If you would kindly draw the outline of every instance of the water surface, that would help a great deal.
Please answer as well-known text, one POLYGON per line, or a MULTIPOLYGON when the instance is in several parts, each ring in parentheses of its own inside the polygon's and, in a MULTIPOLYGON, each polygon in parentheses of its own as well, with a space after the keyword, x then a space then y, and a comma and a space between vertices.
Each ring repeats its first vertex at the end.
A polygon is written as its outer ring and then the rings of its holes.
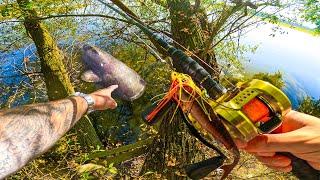
POLYGON ((273 72, 279 71, 284 72, 284 77, 287 84, 285 90, 288 96, 295 96, 294 101, 302 99, 302 96, 308 95, 318 99, 320 98, 320 37, 316 36, 289 28, 284 27, 280 28, 282 33, 273 31, 274 25, 267 24, 256 27, 258 28, 251 31, 242 38, 242 44, 259 45, 259 47, 255 53, 246 54, 251 61, 245 63, 246 70, 273 72))

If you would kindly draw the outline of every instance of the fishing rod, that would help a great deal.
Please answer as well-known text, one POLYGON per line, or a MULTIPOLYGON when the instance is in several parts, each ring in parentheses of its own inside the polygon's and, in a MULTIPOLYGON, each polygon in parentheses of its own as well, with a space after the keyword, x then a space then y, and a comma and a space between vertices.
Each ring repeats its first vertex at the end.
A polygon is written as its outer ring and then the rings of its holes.
MULTIPOLYGON (((166 50, 167 54, 172 58, 172 63, 178 72, 184 73, 189 75, 198 86, 206 90, 206 92, 210 98, 216 100, 227 92, 226 88, 216 82, 208 72, 194 60, 183 52, 182 50, 176 48, 168 43, 164 40, 158 35, 154 33, 145 25, 139 20, 135 17, 129 14, 124 13, 110 5, 100 0, 97 0, 116 12, 123 17, 127 18, 127 21, 135 25, 141 29, 144 33, 154 39, 162 48, 166 50)), ((186 174, 193 179, 198 179, 205 176, 214 170, 220 167, 224 170, 225 177, 232 169, 227 166, 222 166, 227 157, 217 148, 205 139, 201 135, 195 127, 191 124, 189 118, 184 115, 182 117, 187 126, 193 135, 198 139, 204 144, 217 152, 219 156, 215 157, 196 163, 186 166, 186 174)), ((156 105, 148 109, 144 114, 150 111, 149 120, 150 121, 157 118, 152 117, 153 115, 157 116, 165 113, 164 111, 169 109, 177 104, 170 100, 163 104, 161 108, 156 105)), ((220 131, 224 131, 222 141, 231 143, 232 147, 236 147, 229 133, 220 121, 215 122, 215 126, 211 125, 211 129, 215 129, 219 126, 220 131)), ((234 158, 233 165, 234 166, 238 163, 239 159, 239 152, 237 148, 233 148, 234 154, 236 154, 236 158, 234 158)), ((218 131, 217 129, 214 131, 218 131)))
POLYGON ((101 0, 97 0, 102 3, 123 17, 124 17, 131 23, 135 25, 141 29, 145 34, 151 36, 168 54, 172 58, 172 62, 177 71, 190 75, 197 84, 197 85, 206 89, 208 94, 211 98, 216 99, 220 97, 227 92, 226 88, 216 82, 208 72, 194 60, 183 52, 182 50, 176 48, 168 43, 164 40, 158 35, 154 33, 145 25, 140 22, 133 16, 124 13, 109 4, 106 3, 101 0))
MULTIPOLYGON (((225 171, 221 179, 226 177, 238 162, 239 158, 239 152, 234 143, 233 138, 237 138, 248 141, 260 134, 271 133, 281 125, 282 119, 291 109, 291 103, 287 96, 279 89, 267 82, 255 79, 244 83, 238 83, 235 90, 230 91, 214 80, 208 72, 194 60, 179 49, 173 46, 168 43, 158 35, 151 31, 145 24, 135 17, 130 14, 124 13, 111 5, 106 3, 101 0, 97 0, 114 11, 138 27, 162 47, 172 59, 173 65, 178 73, 172 73, 172 83, 170 89, 164 98, 152 108, 147 110, 144 116, 145 120, 150 123, 155 122, 161 115, 166 113, 172 106, 181 108, 178 110, 184 114, 183 118, 193 134, 202 142, 209 147, 217 151, 220 156, 188 166, 186 170, 190 178, 197 179, 201 178, 212 171, 220 167, 225 171), (229 165, 222 165, 227 157, 209 143, 203 136, 204 131, 210 134, 224 145, 227 149, 232 151, 234 155, 233 162, 229 165), (192 111, 197 108, 199 111, 192 111), (191 108, 186 108, 186 106, 191 106, 191 108), (207 119, 202 117, 207 115, 207 119), (207 96, 202 95, 207 94, 207 96)), ((292 160, 293 174, 300 179, 320 179, 320 172, 311 167, 307 162, 294 156, 289 153, 281 153, 287 156, 292 160)), ((125 5, 122 5, 121 9, 124 10, 125 5)))

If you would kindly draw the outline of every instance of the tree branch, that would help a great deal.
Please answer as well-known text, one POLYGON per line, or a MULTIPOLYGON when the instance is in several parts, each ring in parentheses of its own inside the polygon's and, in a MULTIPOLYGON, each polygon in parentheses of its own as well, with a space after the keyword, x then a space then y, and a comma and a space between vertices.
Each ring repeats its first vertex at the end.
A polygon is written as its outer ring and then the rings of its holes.
POLYGON ((19 77, 26 76, 31 76, 29 75, 36 76, 40 76, 44 73, 40 72, 28 72, 30 73, 25 73, 17 75, 5 76, 0 76, 0 79, 11 78, 19 77))
MULTIPOLYGON (((247 22, 255 16, 264 9, 268 6, 270 6, 270 4, 268 3, 263 3, 261 4, 256 5, 259 6, 265 6, 263 7, 254 13, 249 17, 246 19, 236 27, 232 29, 233 28, 230 28, 228 33, 224 36, 216 43, 210 48, 214 48, 215 47, 227 37, 231 34, 237 31, 235 30, 238 29, 247 22)), ((252 25, 252 24, 256 24, 256 22, 252 23, 245 27, 241 27, 244 28, 245 28, 252 25)), ((280 12, 282 10, 279 10, 273 13, 271 14, 275 14, 280 12)), ((288 8, 290 6, 289 4, 288 8)))
POLYGON ((22 20, 14 20, 10 21, 4 21, 0 22, 0 24, 12 23, 16 23, 25 22, 22 20))
MULTIPOLYGON (((255 9, 258 7, 249 1, 238 0, 234 0, 231 2, 235 3, 235 6, 229 6, 225 5, 224 12, 223 10, 221 14, 219 17, 212 26, 210 37, 206 42, 205 45, 205 52, 209 50, 214 39, 220 31, 222 27, 228 20, 232 15, 244 8, 251 7, 249 8, 255 9)), ((245 15, 240 18, 239 18, 231 25, 234 25, 237 21, 246 16, 246 12, 245 15)))
MULTIPOLYGON (((43 20, 56 18, 71 17, 98 17, 111 19, 127 23, 131 24, 130 23, 130 22, 126 20, 118 18, 111 16, 100 14, 62 14, 60 15, 53 15, 42 17, 37 17, 32 19, 37 20, 43 20)), ((0 22, 0 24, 11 23, 15 23, 24 22, 24 20, 15 20, 11 21, 6 21, 0 22)))
POLYGON ((201 0, 195 0, 194 10, 195 8, 195 10, 199 9, 201 4, 201 0))
MULTIPOLYGON (((112 2, 118 7, 132 18, 138 22, 144 25, 144 24, 134 12, 132 11, 124 4, 119 0, 111 0, 111 2, 112 2)), ((167 52, 157 43, 152 36, 147 34, 147 35, 150 40, 161 54, 167 56, 168 56, 167 52)), ((154 31, 157 31, 152 28, 148 27, 150 29, 154 31)), ((98 1, 100 2, 104 4, 105 4, 105 3, 99 0, 98 1)))
POLYGON ((52 15, 44 17, 39 17, 35 19, 38 20, 43 20, 55 18, 68 17, 99 17, 111 19, 116 20, 127 23, 131 24, 130 23, 130 22, 126 20, 118 18, 111 16, 100 14, 63 14, 59 15, 52 15))

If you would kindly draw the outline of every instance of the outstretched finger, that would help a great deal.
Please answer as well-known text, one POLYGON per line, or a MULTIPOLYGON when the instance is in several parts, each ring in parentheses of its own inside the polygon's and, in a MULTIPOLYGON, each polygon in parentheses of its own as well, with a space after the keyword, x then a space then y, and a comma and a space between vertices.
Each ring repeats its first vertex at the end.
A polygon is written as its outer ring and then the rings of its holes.
POLYGON ((107 89, 111 91, 111 92, 118 88, 118 85, 112 85, 107 88, 107 89))
POLYGON ((115 109, 117 106, 117 104, 115 100, 111 98, 107 100, 107 106, 106 104, 107 108, 111 109, 115 109))
POLYGON ((92 93, 92 94, 100 96, 111 96, 111 94, 114 90, 118 88, 118 85, 112 85, 108 87, 107 88, 101 89, 97 91, 92 93))
POLYGON ((109 94, 111 95, 112 92, 118 88, 118 85, 112 85, 107 88, 109 94))

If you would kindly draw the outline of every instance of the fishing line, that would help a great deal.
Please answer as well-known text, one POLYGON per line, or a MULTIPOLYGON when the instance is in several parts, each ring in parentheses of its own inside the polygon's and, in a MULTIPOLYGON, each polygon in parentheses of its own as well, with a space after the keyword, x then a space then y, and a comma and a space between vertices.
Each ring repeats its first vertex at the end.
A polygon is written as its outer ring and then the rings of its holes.
MULTIPOLYGON (((194 98, 202 108, 204 110, 209 114, 209 113, 206 109, 204 102, 208 104, 208 105, 212 105, 211 104, 207 98, 203 96, 205 96, 204 91, 197 87, 192 80, 192 79, 189 75, 180 73, 175 73, 175 79, 173 79, 173 82, 178 81, 178 83, 175 87, 179 86, 181 90, 182 90, 194 98), (199 96, 201 100, 201 102, 199 102, 198 98, 193 95, 193 92, 199 96), (190 87, 192 89, 192 93, 189 92, 186 88, 186 87, 190 87)), ((211 99, 211 101, 215 102, 216 106, 211 108, 214 109, 215 109, 215 107, 220 106, 224 108, 224 109, 228 109, 236 111, 242 110, 238 108, 229 107, 221 103, 211 99)), ((177 100, 181 100, 181 96, 180 98, 177 100)), ((180 93, 182 93, 181 91, 180 93)))
MULTIPOLYGON (((154 38, 160 38, 159 36, 155 34, 149 29, 141 22, 137 18, 130 14, 129 13, 127 14, 121 11, 107 3, 106 3, 101 0, 96 0, 98 1, 116 12, 120 15, 124 17, 131 23, 135 25, 140 28, 141 28, 141 30, 145 32, 151 36, 154 36, 154 38)), ((198 59, 211 69, 216 72, 218 72, 219 71, 215 70, 210 66, 203 60, 197 56, 195 55, 198 59)), ((237 110, 239 110, 231 107, 228 107, 224 105, 219 102, 213 101, 215 102, 219 105, 220 105, 228 109, 237 110)), ((224 78, 226 81, 234 87, 235 87, 228 79, 224 78)), ((192 52, 185 48, 181 45, 182 48, 186 50, 192 54, 193 54, 192 52)), ((192 79, 189 75, 185 75, 191 79, 192 79)), ((167 44, 165 45, 169 46, 171 45, 167 44)), ((203 93, 201 93, 197 93, 200 95, 203 93)), ((208 102, 207 100, 204 101, 208 102)), ((175 41, 174 38, 173 41, 175 41)), ((203 97, 203 96, 204 95, 200 96, 203 97)), ((135 35, 137 36, 136 33, 135 35)), ((143 42, 145 43, 144 40, 143 42)), ((177 43, 179 44, 178 41, 177 43)), ((201 92, 201 90, 199 91, 201 92)), ((165 97, 164 98, 165 100, 165 97)))
MULTIPOLYGON (((134 32, 131 32, 144 44, 156 55, 157 59, 159 59, 161 62, 166 63, 166 62, 153 48, 149 45, 141 38, 134 32)), ((129 32, 130 34, 130 31, 129 32)))
MULTIPOLYGON (((189 54, 190 54, 197 59, 203 63, 203 64, 214 72, 219 74, 221 73, 217 70, 213 68, 205 61, 203 60, 198 56, 192 52, 192 51, 185 47, 177 41, 170 37, 166 35, 169 38, 176 44, 181 48, 187 52, 189 54)), ((222 78, 227 81, 226 82, 234 88, 236 88, 236 86, 226 78, 224 77, 222 77, 222 78)), ((222 65, 217 63, 218 67, 219 66, 221 67, 219 68, 226 69, 226 67, 222 65)), ((159 33, 162 33, 159 30, 155 29, 153 30, 159 33)))
MULTIPOLYGON (((131 23, 137 26, 143 30, 143 31, 150 32, 150 34, 153 34, 153 32, 149 30, 147 26, 142 22, 134 16, 129 13, 122 12, 116 8, 105 2, 101 0, 96 0, 98 1, 116 12, 120 15, 124 17, 131 23)), ((192 52, 176 41, 172 38, 169 37, 169 38, 183 49, 191 54, 195 57, 205 65, 213 71, 219 74, 221 73, 217 70, 213 68, 206 62, 192 52)), ((227 79, 228 78, 222 77, 224 80, 234 88, 236 88, 236 86, 227 79)), ((157 30, 153 30, 159 33, 162 33, 157 30)))
MULTIPOLYGON (((177 41, 175 40, 171 37, 165 33, 162 33, 161 31, 154 28, 152 28, 152 30, 164 35, 169 38, 176 44, 184 50, 188 52, 190 54, 195 57, 204 64, 210 69, 216 73, 220 74, 221 73, 217 70, 213 68, 208 63, 203 60, 198 56, 191 51, 187 48, 185 47, 177 41)), ((223 77, 229 84, 235 88, 236 88, 233 83, 230 82, 227 78, 223 77)), ((226 69, 226 67, 222 65, 217 63, 217 65, 223 69, 226 69)), ((144 6, 150 11, 151 11, 149 7, 148 6, 144 6)), ((129 16, 133 17, 133 16, 129 14, 129 16)), ((146 26, 148 27, 147 24, 146 26)))

